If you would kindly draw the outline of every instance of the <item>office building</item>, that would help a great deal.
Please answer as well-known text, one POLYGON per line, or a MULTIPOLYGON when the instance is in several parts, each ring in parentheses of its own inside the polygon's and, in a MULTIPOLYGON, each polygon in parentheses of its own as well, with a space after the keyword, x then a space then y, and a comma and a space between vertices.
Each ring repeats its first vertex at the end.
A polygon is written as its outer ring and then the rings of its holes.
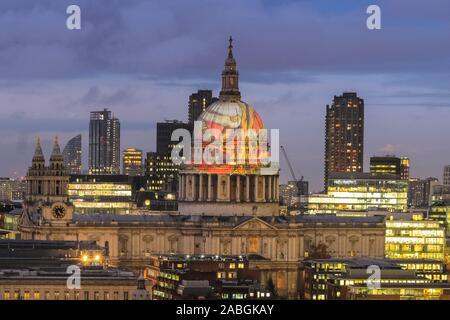
POLYGON ((347 92, 340 96, 334 96, 332 104, 326 106, 325 137, 325 188, 327 188, 329 174, 336 172, 363 172, 364 127, 364 100, 358 97, 355 92, 347 92))
POLYGON ((407 200, 408 182, 400 179, 400 175, 395 175, 384 173, 334 173, 329 175, 328 184, 328 190, 327 194, 313 194, 308 197, 308 212, 311 214, 335 214, 342 211, 367 211, 371 209, 385 210, 393 212, 405 212, 407 209, 407 200))
POLYGON ((73 205, 76 213, 83 214, 88 214, 93 213, 98 214, 102 213, 113 214, 129 214, 135 206, 135 197, 138 191, 145 186, 145 178, 122 175, 71 175, 67 188, 67 193, 70 201, 73 205))
POLYGON ((446 165, 444 168, 443 173, 443 184, 447 186, 449 186, 450 184, 450 165, 446 165))
POLYGON ((26 182, 21 180, 16 180, 9 178, 4 178, 0 177, 0 202, 8 203, 13 202, 22 202, 24 199, 26 188, 26 182))
POLYGON ((449 225, 450 217, 450 199, 446 199, 444 200, 436 201, 432 203, 427 212, 427 218, 430 220, 436 221, 444 228, 446 235, 447 238, 450 238, 450 223, 449 225))
POLYGON ((409 158, 405 157, 400 157, 392 156, 386 155, 388 156, 375 156, 370 158, 370 173, 386 173, 400 175, 402 180, 409 180, 409 158))
POLYGON ((214 98, 211 90, 198 90, 197 93, 193 93, 189 96, 188 117, 188 121, 191 126, 193 126, 194 122, 198 120, 202 112, 204 112, 208 106, 217 100, 217 98, 214 98))
POLYGON ((436 178, 430 177, 425 179, 411 178, 409 179, 408 194, 408 206, 411 208, 428 208, 429 205, 431 205, 432 197, 432 191, 434 186, 438 185, 438 179, 436 178))
POLYGON ((450 201, 450 185, 447 185, 435 184, 431 186, 430 206, 431 206, 436 203, 447 201, 450 201))
POLYGON ((20 239, 20 233, 19 226, 21 217, 23 210, 20 208, 15 208, 10 210, 4 211, 0 211, 0 239, 20 239))
POLYGON ((274 294, 261 286, 259 282, 260 276, 260 271, 250 266, 250 260, 265 260, 263 257, 254 255, 250 257, 244 256, 231 256, 187 255, 167 255, 155 256, 150 257, 150 264, 145 268, 144 273, 145 277, 155 283, 153 287, 153 297, 158 300, 201 299, 239 300, 248 299, 270 299, 274 294))
POLYGON ((122 162, 123 166, 123 170, 122 170, 124 175, 135 176, 141 176, 144 174, 143 151, 136 148, 128 148, 123 151, 123 158, 122 162))
POLYGON ((89 141, 89 174, 120 174, 120 120, 113 116, 111 111, 105 109, 101 111, 90 112, 89 141))
POLYGON ((64 161, 64 165, 66 169, 69 174, 81 174, 82 162, 82 135, 80 134, 69 140, 62 152, 63 157, 64 161))
POLYGON ((300 297, 307 300, 320 300, 351 299, 355 297, 348 297, 348 287, 357 286, 379 285, 381 287, 388 287, 392 285, 419 285, 428 284, 429 287, 447 282, 447 265, 441 261, 426 259, 408 259, 400 260, 390 259, 358 258, 350 257, 348 258, 322 258, 306 259, 300 263, 300 297), (380 279, 371 281, 368 268, 372 266, 376 266, 380 268, 380 279))
POLYGON ((299 208, 307 206, 308 198, 308 186, 309 186, 308 182, 302 179, 298 181, 288 181, 288 184, 280 184, 280 203, 283 205, 288 206, 288 208, 299 208))
POLYGON ((445 229, 438 221, 422 220, 386 220, 386 257, 393 259, 431 259, 444 261, 445 235, 445 229))
POLYGON ((155 152, 148 152, 147 154, 145 166, 145 176, 147 180, 147 190, 154 191, 163 191, 167 192, 174 193, 178 191, 178 175, 179 167, 173 163, 171 159, 170 154, 159 154, 155 152))
POLYGON ((410 168, 410 159, 407 157, 401 157, 400 160, 400 171, 401 179, 404 180, 409 180, 410 168))
POLYGON ((173 132, 177 129, 185 129, 192 133, 192 127, 190 124, 177 120, 167 120, 164 122, 158 122, 157 125, 156 143, 157 149, 156 147, 156 152, 161 155, 170 155, 173 148, 180 141, 171 141, 171 137, 173 132))

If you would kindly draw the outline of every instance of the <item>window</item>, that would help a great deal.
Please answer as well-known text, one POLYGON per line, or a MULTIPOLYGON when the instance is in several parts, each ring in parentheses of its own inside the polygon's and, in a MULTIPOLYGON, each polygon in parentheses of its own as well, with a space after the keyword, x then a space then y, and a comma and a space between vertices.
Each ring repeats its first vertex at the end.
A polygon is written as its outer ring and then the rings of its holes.
POLYGON ((128 292, 124 292, 124 300, 128 300, 128 292))
POLYGON ((89 300, 89 291, 85 291, 84 294, 84 300, 89 300))
POLYGON ((55 300, 59 300, 60 299, 60 295, 59 291, 56 291, 55 290, 54 295, 55 300))
POLYGON ((24 294, 24 300, 30 300, 30 292, 29 291, 25 291, 24 294))
POLYGON ((34 294, 33 299, 36 300, 40 300, 40 292, 39 291, 35 291, 34 294))
POLYGON ((235 269, 235 263, 230 263, 229 265, 229 269, 235 269))
POLYGON ((119 299, 119 293, 120 292, 116 291, 114 293, 114 298, 112 299, 117 300, 119 299))
POLYGON ((104 294, 104 300, 110 300, 110 295, 108 291, 105 291, 104 294))
POLYGON ((4 291, 3 296, 3 300, 9 300, 10 298, 10 292, 8 291, 4 291))
POLYGON ((96 291, 94 293, 94 300, 99 300, 99 293, 100 292, 96 291))
POLYGON ((46 291, 44 295, 44 299, 46 300, 50 300, 50 292, 48 291, 46 291))

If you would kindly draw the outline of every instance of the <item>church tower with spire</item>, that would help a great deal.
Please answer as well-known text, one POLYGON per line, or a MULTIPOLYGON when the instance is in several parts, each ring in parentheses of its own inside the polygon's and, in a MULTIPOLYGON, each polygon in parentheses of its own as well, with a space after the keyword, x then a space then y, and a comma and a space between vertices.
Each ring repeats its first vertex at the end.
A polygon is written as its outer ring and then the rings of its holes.
POLYGON ((69 182, 69 177, 64 167, 63 157, 61 153, 58 141, 58 137, 54 137, 53 150, 47 167, 42 149, 40 137, 37 140, 34 155, 26 177, 27 183, 27 190, 26 199, 24 205, 24 211, 29 219, 36 223, 54 220, 61 221, 66 220, 74 210, 68 201, 67 186, 69 182))

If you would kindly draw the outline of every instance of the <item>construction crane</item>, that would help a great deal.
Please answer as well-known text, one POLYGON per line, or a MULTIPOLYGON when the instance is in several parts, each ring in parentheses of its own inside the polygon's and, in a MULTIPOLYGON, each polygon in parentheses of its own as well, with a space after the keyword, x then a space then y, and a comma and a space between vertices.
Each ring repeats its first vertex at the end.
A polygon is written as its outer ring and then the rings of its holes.
MULTIPOLYGON (((287 155, 287 153, 283 145, 280 146, 287 163, 292 177, 296 185, 297 189, 297 197, 300 199, 303 194, 302 195, 303 185, 303 177, 302 175, 300 180, 299 180, 296 178, 295 173, 289 159, 287 155)), ((300 205, 300 211, 302 212, 306 211, 306 208, 304 206, 300 205)))
MULTIPOLYGON (((281 149, 288 165, 290 171, 293 179, 296 183, 297 185, 298 183, 298 181, 295 175, 293 168, 287 155, 287 153, 283 145, 281 145, 281 149)), ((303 181, 303 176, 302 179, 303 181)))

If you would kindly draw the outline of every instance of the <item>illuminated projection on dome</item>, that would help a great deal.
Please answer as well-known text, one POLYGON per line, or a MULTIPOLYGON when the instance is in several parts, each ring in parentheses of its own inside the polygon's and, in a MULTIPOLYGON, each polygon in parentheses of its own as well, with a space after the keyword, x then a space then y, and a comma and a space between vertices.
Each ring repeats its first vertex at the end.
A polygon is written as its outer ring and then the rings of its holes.
MULTIPOLYGON (((183 146, 175 149, 172 159, 176 159, 179 152, 183 148, 183 162, 190 170, 211 173, 234 174, 254 174, 269 170, 278 171, 278 157, 270 157, 268 140, 272 138, 271 145, 274 151, 278 151, 278 135, 272 135, 274 130, 270 130, 271 136, 265 127, 262 119, 252 106, 242 101, 239 89, 239 76, 233 54, 232 38, 229 43, 228 54, 222 74, 222 88, 218 101, 213 103, 200 115, 199 120, 195 123, 193 143, 194 154, 185 152, 188 144, 183 136, 183 146), (276 143, 272 143, 275 137, 276 143)), ((191 144, 189 137, 187 141, 191 144)))
POLYGON ((181 152, 181 169, 179 173, 179 197, 178 206, 180 214, 197 215, 230 215, 271 216, 279 214, 279 163, 278 158, 279 142, 278 129, 266 130, 262 119, 252 106, 242 101, 239 89, 239 77, 233 53, 232 38, 228 47, 228 54, 222 74, 222 87, 218 100, 213 103, 200 115, 199 120, 194 123, 193 140, 189 134, 172 136, 172 141, 181 141, 175 137, 183 138, 181 142, 173 149, 172 159, 181 152))

